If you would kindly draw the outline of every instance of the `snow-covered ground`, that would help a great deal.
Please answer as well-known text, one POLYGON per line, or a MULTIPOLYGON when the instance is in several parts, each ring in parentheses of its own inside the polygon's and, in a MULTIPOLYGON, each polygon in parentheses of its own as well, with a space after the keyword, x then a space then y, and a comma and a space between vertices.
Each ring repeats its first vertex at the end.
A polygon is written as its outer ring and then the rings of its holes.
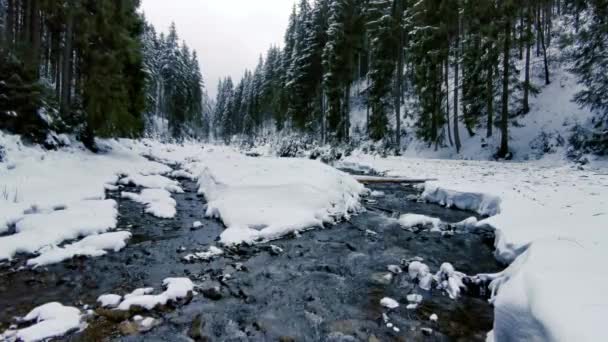
POLYGON ((173 147, 152 151, 153 155, 168 162, 180 163, 182 168, 198 180, 199 192, 205 195, 208 202, 207 215, 221 219, 227 228, 221 236, 221 241, 226 244, 274 239, 290 232, 321 226, 345 218, 360 208, 359 195, 364 191, 364 187, 348 175, 318 161, 299 159, 259 158, 247 157, 229 148, 215 146, 204 148, 193 146, 173 147))
POLYGON ((40 254, 27 264, 38 266, 71 258, 75 255, 100 256, 107 250, 118 250, 124 247, 129 233, 108 234, 73 242, 91 235, 103 234, 117 228, 117 210, 115 200, 106 199, 106 190, 120 190, 121 185, 132 185, 144 188, 139 194, 123 191, 120 196, 145 204, 146 212, 161 218, 173 218, 176 213, 176 203, 170 194, 183 192, 178 182, 164 175, 198 180, 200 191, 208 200, 207 215, 221 219, 227 227, 221 237, 221 242, 226 243, 272 239, 290 232, 321 226, 345 218, 360 209, 359 197, 365 188, 348 175, 320 162, 299 159, 257 158, 247 157, 228 147, 203 146, 199 144, 171 145, 152 141, 112 140, 100 142, 106 152, 96 155, 85 150, 78 144, 56 151, 46 151, 38 147, 23 145, 18 137, 0 133, 0 144, 6 151, 5 159, 0 165, 0 232, 0 261, 13 258, 17 253, 40 254), (168 164, 177 165, 177 170, 173 170, 168 164), (143 156, 150 157, 161 162, 152 161, 143 156))
POLYGON ((429 201, 464 209, 473 209, 482 214, 495 215, 483 221, 496 228, 496 255, 498 259, 512 264, 503 273, 483 277, 493 279, 494 301, 496 313, 494 335, 498 341, 512 337, 518 340, 594 341, 603 335, 601 321, 608 316, 608 298, 605 294, 605 286, 608 281, 608 271, 605 266, 608 255, 608 169, 580 169, 574 165, 550 163, 546 161, 519 163, 425 159, 397 157, 381 158, 365 155, 353 155, 341 163, 345 167, 360 165, 382 172, 389 176, 417 178, 435 178, 439 181, 426 182, 423 198, 429 201))

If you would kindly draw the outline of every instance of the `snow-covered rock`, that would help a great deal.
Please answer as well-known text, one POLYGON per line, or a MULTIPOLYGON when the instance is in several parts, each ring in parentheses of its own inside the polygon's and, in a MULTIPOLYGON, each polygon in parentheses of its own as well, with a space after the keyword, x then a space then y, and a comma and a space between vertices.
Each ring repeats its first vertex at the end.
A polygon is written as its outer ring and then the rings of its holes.
POLYGON ((159 218, 166 218, 166 219, 175 217, 177 212, 176 210, 177 202, 173 199, 168 191, 164 189, 143 189, 140 194, 128 192, 122 192, 120 196, 145 205, 145 212, 159 218))
POLYGON ((176 301, 188 297, 188 295, 194 293, 194 285, 190 279, 186 278, 168 278, 163 281, 163 285, 167 289, 159 295, 150 295, 151 292, 149 288, 140 289, 136 290, 130 294, 125 296, 124 300, 118 305, 118 310, 128 310, 133 306, 141 307, 148 310, 152 310, 158 305, 164 305, 171 301, 176 301))
POLYGON ((52 302, 37 307, 30 311, 26 316, 22 318, 22 322, 35 322, 30 326, 16 330, 8 330, 0 335, 0 339, 4 341, 20 341, 29 342, 40 341, 56 337, 62 336, 71 331, 78 329, 81 325, 81 313, 77 308, 65 306, 56 302, 52 302))
POLYGON ((380 304, 384 307, 388 308, 389 309, 397 309, 395 308, 399 307, 399 303, 395 300, 389 297, 385 297, 381 299, 380 304))
POLYGON ((431 231, 438 231, 441 223, 440 219, 418 214, 405 214, 401 215, 398 221, 400 225, 404 228, 409 229, 420 226, 425 227, 431 227, 431 231))

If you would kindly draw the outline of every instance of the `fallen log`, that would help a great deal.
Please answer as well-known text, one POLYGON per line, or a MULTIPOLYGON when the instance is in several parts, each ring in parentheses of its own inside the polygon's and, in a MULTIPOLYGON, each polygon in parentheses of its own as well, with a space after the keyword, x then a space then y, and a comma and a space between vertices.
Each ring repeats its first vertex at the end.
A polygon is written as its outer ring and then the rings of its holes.
POLYGON ((438 179, 417 179, 398 177, 387 177, 371 176, 367 176, 355 175, 354 178, 359 182, 364 184, 377 183, 404 183, 415 184, 424 183, 428 181, 435 181, 438 179))

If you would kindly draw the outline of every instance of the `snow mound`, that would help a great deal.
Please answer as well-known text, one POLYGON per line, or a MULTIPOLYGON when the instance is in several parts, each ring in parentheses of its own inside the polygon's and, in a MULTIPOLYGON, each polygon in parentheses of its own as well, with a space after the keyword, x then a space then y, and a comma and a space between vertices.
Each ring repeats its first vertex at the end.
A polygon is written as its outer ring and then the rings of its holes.
POLYGON ((164 305, 169 302, 176 301, 180 299, 186 298, 194 293, 194 285, 189 278, 167 278, 162 282, 166 289, 163 293, 156 295, 151 295, 149 289, 138 289, 140 292, 134 292, 129 295, 125 296, 125 298, 118 306, 118 310, 128 310, 133 306, 135 306, 150 310, 154 309, 158 305, 164 305))
POLYGON ((408 273, 410 277, 415 280, 418 279, 418 284, 422 289, 426 290, 430 290, 432 285, 433 277, 428 266, 420 261, 412 261, 408 266, 408 273))
POLYGON ((16 330, 6 330, 0 337, 4 341, 22 341, 27 342, 40 341, 65 335, 71 331, 77 329, 81 326, 81 313, 77 308, 65 306, 56 302, 52 302, 37 307, 30 311, 22 320, 24 322, 34 322, 36 323, 28 327, 16 330))
POLYGON ((128 192, 122 192, 120 196, 145 205, 145 212, 159 218, 163 218, 167 219, 175 217, 177 212, 176 209, 177 203, 171 196, 168 190, 162 189, 143 189, 140 194, 128 192))
POLYGON ((347 218, 354 212, 360 209, 360 196, 365 188, 349 175, 316 161, 296 159, 254 158, 234 153, 208 151, 202 156, 201 162, 188 166, 191 171, 198 170, 199 192, 205 195, 208 202, 206 216, 220 218, 227 228, 221 235, 221 242, 228 244, 272 239, 297 230, 321 226, 325 223, 333 223, 342 218, 347 218))
POLYGON ((461 289, 466 288, 462 280, 467 277, 464 273, 459 272, 455 270, 453 266, 449 263, 443 263, 440 268, 438 272, 435 276, 435 280, 437 281, 439 289, 444 289, 448 294, 451 299, 457 299, 460 295, 461 289))
POLYGON ((126 246, 126 242, 131 236, 131 232, 121 231, 107 233, 89 236, 79 241, 63 247, 50 246, 39 250, 40 256, 27 260, 27 265, 37 267, 60 262, 71 258, 75 256, 84 256, 95 257, 105 255, 107 250, 116 252, 122 249, 126 246))
POLYGON ((500 211, 500 205, 501 201, 498 196, 483 193, 463 192, 453 190, 443 187, 436 183, 432 182, 427 182, 425 185, 424 191, 421 197, 428 202, 437 203, 449 207, 476 212, 481 215, 490 216, 497 215, 500 211))
POLYGON ((170 192, 175 193, 183 193, 183 190, 180 186, 178 181, 159 175, 151 175, 133 174, 123 178, 118 183, 125 185, 130 185, 139 186, 144 188, 155 189, 164 189, 170 192))
POLYGON ((97 302, 99 303, 101 307, 110 307, 112 308, 118 306, 122 300, 122 296, 114 294, 105 294, 98 297, 97 302))
POLYGON ((425 227, 430 226, 432 231, 439 231, 440 229, 441 220, 437 218, 433 218, 428 216, 416 214, 405 214, 401 215, 398 221, 401 226, 406 229, 409 229, 420 226, 424 226, 425 227))

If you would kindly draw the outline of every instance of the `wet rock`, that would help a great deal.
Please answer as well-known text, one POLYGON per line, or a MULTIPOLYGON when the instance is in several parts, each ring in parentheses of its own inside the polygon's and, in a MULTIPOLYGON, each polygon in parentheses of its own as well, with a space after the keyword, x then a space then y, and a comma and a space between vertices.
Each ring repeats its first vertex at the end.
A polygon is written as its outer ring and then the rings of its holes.
POLYGON ((387 267, 389 271, 390 272, 394 274, 400 274, 404 271, 397 265, 388 265, 388 267, 387 267))
POLYGON ((111 321, 116 322, 120 322, 128 319, 132 316, 131 315, 130 311, 120 310, 114 310, 102 308, 99 308, 95 310, 95 311, 97 315, 104 317, 111 321))
POLYGON ((188 336, 197 342, 209 341, 208 337, 203 335, 202 330, 205 326, 205 322, 201 314, 198 314, 194 319, 190 328, 188 332, 188 336))
POLYGON ((139 329, 138 325, 134 322, 128 321, 123 321, 123 322, 119 324, 118 329, 121 334, 125 336, 132 335, 139 333, 139 329))
POLYGON ((220 287, 210 287, 212 288, 208 288, 204 289, 201 291, 204 297, 208 298, 212 300, 217 300, 215 301, 222 299, 222 294, 219 288, 220 287))
POLYGON ((284 252, 283 249, 275 245, 270 245, 269 248, 269 253, 274 256, 277 256, 283 253, 284 252))
POLYGON ((296 341, 295 338, 294 338, 290 336, 280 336, 279 338, 279 342, 294 342, 296 341))

